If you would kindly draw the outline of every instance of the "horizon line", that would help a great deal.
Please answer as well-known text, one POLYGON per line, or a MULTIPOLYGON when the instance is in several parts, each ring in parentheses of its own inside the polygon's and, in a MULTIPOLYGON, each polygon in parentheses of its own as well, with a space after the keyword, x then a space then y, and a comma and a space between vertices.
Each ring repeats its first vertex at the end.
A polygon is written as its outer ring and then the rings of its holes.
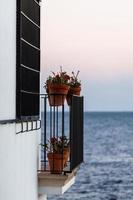
POLYGON ((97 110, 99 111, 95 110, 84 110, 84 112, 133 112, 133 110, 99 110, 101 111, 97 110))

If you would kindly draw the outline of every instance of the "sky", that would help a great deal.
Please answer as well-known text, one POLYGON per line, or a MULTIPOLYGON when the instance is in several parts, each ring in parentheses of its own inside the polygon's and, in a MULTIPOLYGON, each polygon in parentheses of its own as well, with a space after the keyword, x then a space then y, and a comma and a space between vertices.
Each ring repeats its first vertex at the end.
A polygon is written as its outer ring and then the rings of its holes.
POLYGON ((69 73, 80 70, 79 78, 81 79, 82 85, 82 94, 85 100, 85 111, 133 111, 133 35, 133 0, 62 0, 42 0, 41 17, 41 57, 42 87, 47 77, 52 71, 57 72, 63 65, 63 69, 69 73))

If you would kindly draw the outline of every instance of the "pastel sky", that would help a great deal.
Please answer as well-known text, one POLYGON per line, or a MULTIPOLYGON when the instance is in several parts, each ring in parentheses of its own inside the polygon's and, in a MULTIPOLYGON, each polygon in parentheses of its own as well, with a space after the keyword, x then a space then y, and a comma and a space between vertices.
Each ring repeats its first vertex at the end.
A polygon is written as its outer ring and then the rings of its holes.
POLYGON ((59 66, 62 65, 64 70, 68 72, 80 70, 80 78, 82 82, 82 93, 85 97, 85 110, 92 111, 133 111, 133 10, 133 0, 81 0, 42 0, 41 23, 41 27, 42 69, 42 84, 51 71, 59 71, 59 66))

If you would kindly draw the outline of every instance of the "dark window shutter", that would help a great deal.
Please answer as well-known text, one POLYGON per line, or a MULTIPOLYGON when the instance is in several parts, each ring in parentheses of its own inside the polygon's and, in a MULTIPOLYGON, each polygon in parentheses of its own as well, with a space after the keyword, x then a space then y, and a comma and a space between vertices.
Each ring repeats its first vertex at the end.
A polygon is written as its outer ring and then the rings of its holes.
POLYGON ((31 119, 31 120, 40 118, 39 117, 39 102, 40 84, 39 86, 40 80, 40 8, 39 1, 35 0, 17 0, 17 56, 16 79, 16 118, 19 119, 31 119))

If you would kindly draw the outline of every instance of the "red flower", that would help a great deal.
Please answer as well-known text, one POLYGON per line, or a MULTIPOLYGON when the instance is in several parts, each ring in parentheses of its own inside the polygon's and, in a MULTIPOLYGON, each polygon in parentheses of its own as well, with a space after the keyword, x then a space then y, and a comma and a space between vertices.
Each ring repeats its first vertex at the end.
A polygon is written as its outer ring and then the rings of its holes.
POLYGON ((70 77, 67 75, 65 75, 64 78, 66 80, 70 80, 70 77))
POLYGON ((57 142, 57 138, 56 137, 52 137, 50 140, 51 144, 55 144, 57 142))

